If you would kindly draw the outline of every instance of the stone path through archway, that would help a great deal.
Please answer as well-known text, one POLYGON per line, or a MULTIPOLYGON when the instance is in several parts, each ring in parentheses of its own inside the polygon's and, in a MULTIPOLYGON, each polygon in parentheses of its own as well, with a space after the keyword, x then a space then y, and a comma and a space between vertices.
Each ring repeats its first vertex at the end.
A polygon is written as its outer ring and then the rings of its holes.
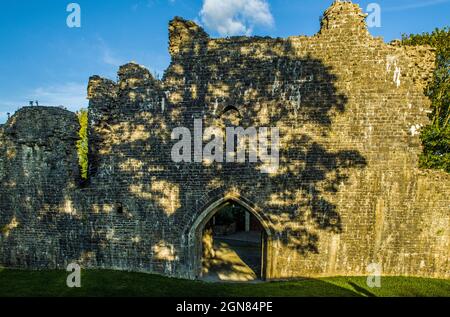
POLYGON ((215 237, 213 256, 208 259, 204 259, 203 274, 202 280, 210 282, 254 282, 261 281, 261 246, 258 240, 252 241, 256 239, 256 234, 246 233, 247 234, 238 233, 235 238, 233 235, 222 238, 215 237))

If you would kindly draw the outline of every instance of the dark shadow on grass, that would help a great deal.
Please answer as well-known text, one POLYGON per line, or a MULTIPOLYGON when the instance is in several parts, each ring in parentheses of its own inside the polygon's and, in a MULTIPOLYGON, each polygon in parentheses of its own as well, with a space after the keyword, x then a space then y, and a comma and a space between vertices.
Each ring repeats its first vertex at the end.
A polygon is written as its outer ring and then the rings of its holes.
POLYGON ((352 286, 354 290, 362 294, 363 294, 368 297, 378 297, 373 293, 372 293, 353 282, 349 282, 348 284, 352 286))
POLYGON ((252 284, 228 283, 211 283, 163 277, 158 275, 105 270, 83 270, 82 275, 82 288, 67 288, 65 278, 68 273, 64 271, 26 271, 5 269, 0 272, 0 297, 21 297, 25 296, 40 297, 225 297, 352 297, 360 295, 352 291, 321 280, 313 279, 304 279, 296 281, 282 282, 272 282, 252 284))

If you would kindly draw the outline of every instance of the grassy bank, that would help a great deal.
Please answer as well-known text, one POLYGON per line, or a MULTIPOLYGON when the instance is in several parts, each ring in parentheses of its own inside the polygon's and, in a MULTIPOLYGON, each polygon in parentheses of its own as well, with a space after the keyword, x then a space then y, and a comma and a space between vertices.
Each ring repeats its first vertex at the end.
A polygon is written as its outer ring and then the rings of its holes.
POLYGON ((4 269, 0 269, 0 296, 4 297, 37 296, 67 296, 71 297, 82 296, 108 296, 183 297, 202 296, 207 297, 234 296, 253 297, 280 296, 284 297, 311 296, 450 296, 450 280, 445 280, 403 277, 383 277, 381 288, 369 288, 366 284, 366 277, 341 277, 314 279, 307 279, 296 281, 247 284, 238 284, 208 283, 168 278, 154 275, 103 270, 91 270, 83 271, 81 279, 82 287, 78 289, 71 289, 66 286, 66 279, 69 273, 62 271, 24 271, 4 269))

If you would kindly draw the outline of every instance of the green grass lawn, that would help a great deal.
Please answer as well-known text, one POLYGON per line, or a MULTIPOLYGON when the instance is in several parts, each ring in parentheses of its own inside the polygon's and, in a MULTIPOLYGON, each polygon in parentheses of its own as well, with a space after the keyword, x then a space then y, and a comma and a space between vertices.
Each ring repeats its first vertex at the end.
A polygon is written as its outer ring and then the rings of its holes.
POLYGON ((100 296, 190 297, 196 296, 209 297, 223 296, 262 297, 333 296, 450 296, 450 280, 429 279, 405 277, 383 277, 381 288, 368 288, 365 277, 341 277, 314 279, 307 279, 296 281, 247 284, 217 283, 206 283, 199 281, 180 280, 147 274, 102 270, 90 270, 82 271, 81 283, 83 287, 76 289, 71 289, 66 286, 66 279, 69 273, 62 271, 25 271, 4 269, 0 269, 0 297, 38 296, 66 296, 70 297, 85 296, 91 297, 100 296))

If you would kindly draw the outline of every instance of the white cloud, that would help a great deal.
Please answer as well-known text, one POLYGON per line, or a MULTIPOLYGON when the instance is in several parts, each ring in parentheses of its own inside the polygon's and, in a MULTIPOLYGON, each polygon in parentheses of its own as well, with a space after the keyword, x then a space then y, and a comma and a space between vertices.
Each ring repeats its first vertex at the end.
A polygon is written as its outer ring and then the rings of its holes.
POLYGON ((70 83, 61 84, 43 87, 39 87, 33 90, 30 94, 29 98, 32 98, 29 100, 38 100, 40 105, 47 106, 65 106, 69 110, 76 111, 83 107, 87 107, 88 102, 86 98, 87 98, 87 84, 74 83, 70 82, 70 83))
POLYGON ((7 113, 13 114, 22 107, 29 105, 29 101, 38 101, 41 106, 64 106, 69 110, 74 112, 79 110, 81 108, 88 108, 87 91, 87 84, 81 83, 68 82, 68 83, 44 86, 33 89, 23 94, 23 99, 11 100, 0 100, 0 124, 6 123, 7 117, 7 113))
POLYGON ((5 112, 0 112, 0 124, 2 124, 6 122, 7 118, 7 113, 5 112))
POLYGON ((102 62, 106 64, 111 66, 118 67, 124 64, 122 59, 118 58, 114 52, 112 50, 107 44, 102 37, 98 37, 98 48, 100 52, 100 57, 102 62))
POLYGON ((274 25, 274 20, 269 7, 267 0, 204 0, 200 15, 202 23, 209 29, 216 31, 222 36, 230 36, 243 34, 248 35, 252 33, 255 26, 263 26, 270 27, 274 25))
POLYGON ((28 105, 28 101, 24 100, 9 100, 1 99, 0 102, 0 124, 2 124, 6 122, 7 118, 7 114, 10 113, 10 115, 12 115, 20 108, 24 106, 28 105))

